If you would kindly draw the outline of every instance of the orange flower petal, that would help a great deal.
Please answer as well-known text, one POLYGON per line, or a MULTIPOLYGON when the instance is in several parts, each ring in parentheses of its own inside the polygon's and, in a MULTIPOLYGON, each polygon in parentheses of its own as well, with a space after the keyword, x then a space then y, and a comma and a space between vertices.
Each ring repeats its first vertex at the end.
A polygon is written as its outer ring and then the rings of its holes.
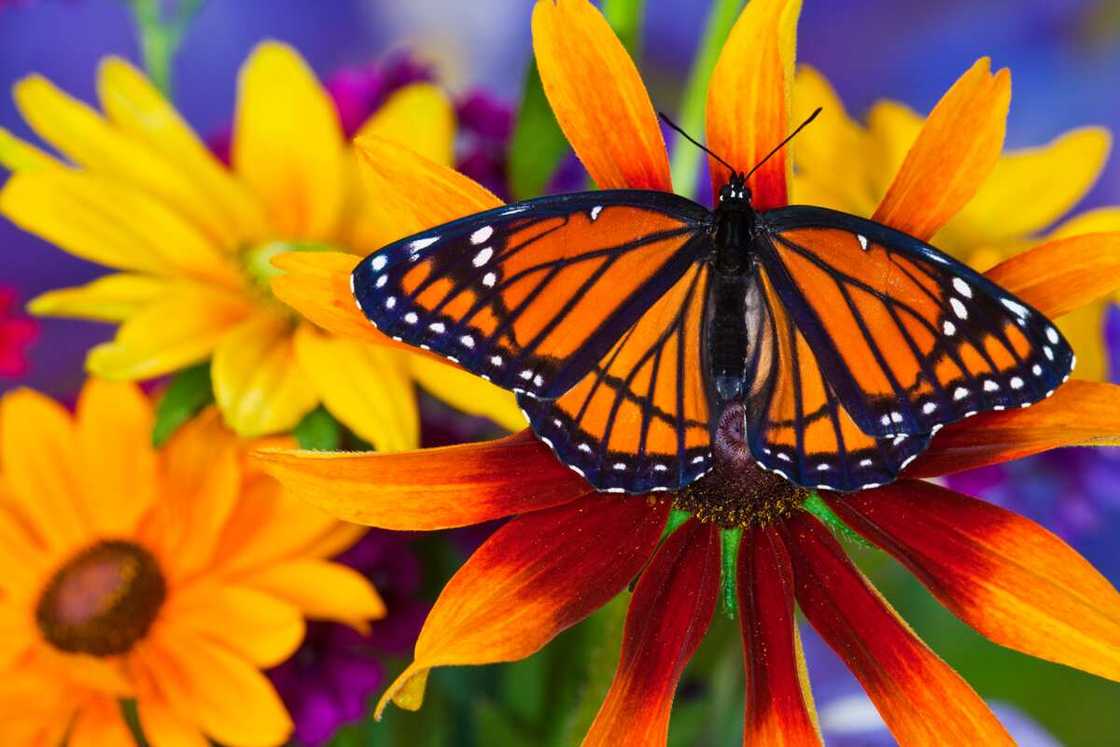
POLYGON ((560 463, 530 432, 494 441, 392 454, 266 451, 255 454, 262 467, 280 481, 288 491, 342 519, 356 523, 390 529, 427 530, 469 525, 515 514, 557 506, 591 492, 590 486, 560 463))
POLYGON ((501 200, 479 184, 449 167, 428 159, 394 141, 375 136, 363 136, 355 142, 363 188, 369 196, 363 207, 369 214, 362 222, 361 241, 370 243, 357 245, 364 251, 371 252, 390 242, 454 219, 503 205, 501 200))
POLYGON ((821 745, 821 740, 795 622, 793 573, 787 549, 774 529, 752 529, 742 541, 739 557, 738 587, 747 691, 744 736, 744 744, 779 745, 821 745))
POLYGON ((899 744, 1014 745, 1011 739, 985 703, 968 684, 917 637, 847 558, 843 550, 825 527, 807 514, 799 514, 781 527, 794 569, 797 600, 806 617, 858 678, 899 744))
POLYGON ((180 716, 162 699, 154 695, 137 699, 138 713, 143 732, 153 747, 211 747, 211 743, 193 723, 180 716))
POLYGON ((1028 654, 1120 681, 1120 594, 1093 566, 1062 540, 1034 522, 999 507, 926 482, 905 480, 881 489, 825 498, 846 523, 904 563, 954 614, 997 643, 1028 654))
POLYGON ((483 664, 522 659, 540 649, 557 634, 586 617, 620 592, 641 568, 656 545, 668 514, 668 503, 651 506, 642 498, 591 494, 571 504, 514 518, 492 535, 446 585, 425 622, 415 647, 415 659, 383 696, 374 715, 378 718, 390 699, 403 708, 416 711, 422 703, 423 687, 428 671, 435 666, 483 664))
POLYGON ((119 704, 111 697, 88 697, 80 706, 66 741, 67 747, 133 747, 136 743, 124 719, 119 704))
MULTIPOLYGON (((710 78, 706 112, 708 146, 742 173, 749 171, 790 132, 797 24, 802 0, 752 0, 746 6, 729 35, 710 78)), ((787 204, 792 161, 788 148, 784 148, 757 170, 749 182, 755 209, 766 210, 787 204)), ((729 177, 726 167, 709 158, 714 195, 729 177)))
POLYGON ((1002 150, 1010 98, 1010 72, 1005 68, 991 75, 989 58, 980 58, 949 90, 934 108, 872 219, 927 241, 972 198, 995 166, 1002 150))
POLYGON ((936 435, 930 446, 905 473, 913 477, 932 477, 1014 460, 1059 447, 1079 445, 1120 445, 1120 385, 1074 380, 1060 387, 1052 397, 1029 408, 982 414, 970 420, 948 426, 936 435))
POLYGON ((532 22, 534 52, 546 96, 562 130, 588 172, 601 189, 626 188, 672 191, 668 156, 655 110, 633 61, 601 13, 586 0, 541 0, 534 8, 532 22))
POLYGON ((1120 232, 1088 234, 1050 241, 1014 256, 986 272, 986 276, 1029 303, 1049 317, 1055 318, 1085 306, 1114 292, 1120 287, 1120 232))
POLYGON ((666 743, 671 708, 680 677, 705 635, 717 602, 720 573, 720 537, 717 527, 692 520, 669 537, 640 578, 629 606, 622 646, 621 660, 605 700, 583 742, 584 747, 630 744, 658 745, 666 743))

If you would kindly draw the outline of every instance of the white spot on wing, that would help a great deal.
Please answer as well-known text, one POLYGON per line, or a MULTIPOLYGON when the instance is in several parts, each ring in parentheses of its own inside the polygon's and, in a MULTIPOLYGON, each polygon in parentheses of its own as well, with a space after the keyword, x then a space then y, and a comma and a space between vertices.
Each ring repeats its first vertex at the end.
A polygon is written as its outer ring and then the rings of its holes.
POLYGON ((989 392, 994 392, 999 390, 999 385, 996 381, 992 380, 984 380, 983 387, 984 391, 989 392))
POLYGON ((438 241, 438 237, 427 237, 429 238, 416 239, 409 243, 409 250, 414 254, 433 244, 438 241))
POLYGON ((478 252, 473 259, 472 262, 475 267, 481 267, 487 263, 492 257, 494 252, 492 247, 485 247, 478 252))
POLYGON ((485 274, 482 280, 483 285, 487 287, 493 287, 496 283, 497 278, 497 274, 491 271, 485 274))
POLYGON ((954 289, 964 297, 967 298, 972 298, 972 290, 968 283, 961 278, 955 277, 952 282, 954 289))
POLYGON ((950 306, 957 317, 963 320, 968 319, 968 313, 966 308, 962 301, 954 297, 950 299, 950 306))
POLYGON ((1029 315, 1029 310, 1021 304, 1009 298, 1003 298, 999 301, 1008 309, 1019 316, 1022 317, 1029 315))
POLYGON ((460 341, 465 347, 470 348, 474 348, 475 344, 474 338, 470 335, 464 335, 460 337, 460 341))
POLYGON ((923 405, 922 412, 927 415, 932 413, 937 409, 937 405, 933 402, 928 402, 923 405))
POLYGON ((593 221, 597 220, 602 210, 602 206, 594 206, 590 211, 590 219, 593 221))
POLYGON ((375 283, 375 288, 383 288, 387 284, 388 280, 388 275, 382 275, 378 277, 375 283))
POLYGON ((954 323, 946 319, 943 323, 943 331, 946 336, 952 336, 956 333, 956 328, 954 323))
POLYGON ((864 251, 868 251, 868 239, 864 236, 860 234, 857 234, 857 239, 861 247, 864 251))
POLYGON ((1056 344, 1060 341, 1060 337, 1058 333, 1054 327, 1051 326, 1046 329, 1046 334, 1047 338, 1052 344, 1056 344))
POLYGON ((418 320, 418 315, 414 312, 408 312, 403 317, 405 322, 411 325, 417 324, 418 320))
POLYGON ((379 254, 371 259, 371 267, 374 271, 379 272, 387 265, 387 258, 383 255, 379 254))
POLYGON ((470 237, 470 242, 474 245, 480 245, 489 239, 492 235, 494 231, 492 226, 487 225, 475 230, 470 237))
POLYGON ((953 395, 954 400, 960 400, 966 398, 969 394, 969 390, 964 387, 957 387, 953 395))
POLYGON ((1016 390, 1021 389, 1024 385, 1024 380, 1017 376, 1010 378, 1010 384, 1011 388, 1016 390))
POLYGON ((872 466, 873 462, 871 459, 864 459, 859 462, 859 467, 867 467, 872 466))
POLYGON ((397 300, 395 296, 390 296, 385 299, 384 305, 386 309, 390 310, 394 308, 396 304, 397 300))
POLYGON ((441 322, 434 322, 428 325, 428 327, 431 331, 440 334, 444 333, 446 329, 445 325, 441 322))

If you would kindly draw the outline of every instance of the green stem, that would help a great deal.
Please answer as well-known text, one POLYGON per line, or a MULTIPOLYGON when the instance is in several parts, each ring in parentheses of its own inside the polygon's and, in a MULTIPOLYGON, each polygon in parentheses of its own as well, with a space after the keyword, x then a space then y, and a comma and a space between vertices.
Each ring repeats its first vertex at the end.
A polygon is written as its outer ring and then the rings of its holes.
MULTIPOLYGON (((744 0, 713 0, 706 28, 683 95, 677 122, 682 129, 701 140, 709 80, 725 41, 738 16, 744 0)), ((675 191, 686 196, 694 196, 697 191, 702 152, 678 134, 672 151, 671 174, 675 191)), ((724 95, 735 95, 733 91, 724 95)))
POLYGON ((729 619, 735 620, 737 609, 737 562, 742 536, 742 528, 721 529, 721 606, 724 613, 729 619))
POLYGON ((180 46, 184 35, 191 22, 201 7, 203 0, 177 0, 175 10, 170 18, 165 19, 160 7, 160 0, 127 0, 138 30, 140 48, 146 70, 155 85, 170 99, 171 95, 171 66, 180 46))
POLYGON ((633 59, 637 63, 641 55, 641 24, 646 4, 645 0, 603 0, 602 13, 633 59))

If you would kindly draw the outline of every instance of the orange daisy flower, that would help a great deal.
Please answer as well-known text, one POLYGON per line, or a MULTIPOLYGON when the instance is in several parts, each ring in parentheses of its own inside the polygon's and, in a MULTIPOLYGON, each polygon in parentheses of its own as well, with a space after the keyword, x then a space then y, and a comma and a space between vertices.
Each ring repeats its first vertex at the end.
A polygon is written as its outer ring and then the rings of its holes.
MULTIPOLYGON (((1031 409, 986 414, 945 428, 896 484, 854 494, 806 491, 758 469, 732 428, 720 428, 713 471, 678 493, 634 497, 595 492, 528 432, 493 442, 398 454, 260 453, 263 466, 293 492, 343 519, 389 529, 434 530, 511 517, 448 582, 420 633, 413 661, 380 701, 419 709, 429 671, 437 666, 486 664, 525 658, 624 590, 636 577, 615 678, 583 744, 665 744, 675 686, 705 634, 722 589, 736 589, 747 676, 745 743, 821 744, 793 615, 797 607, 857 675, 900 744, 1010 744, 1010 738, 979 695, 916 636, 845 555, 826 524, 842 522, 901 561, 958 617, 1001 645, 1120 681, 1120 593, 1072 549, 1042 527, 1018 515, 922 480, 1072 444, 1120 445, 1120 387, 1074 380, 1031 409)), ((533 13, 534 45, 543 85, 562 128, 598 186, 671 190, 668 161, 654 109, 632 61, 597 10, 585 0, 541 0, 533 13)), ((932 112, 875 214, 876 219, 926 239, 963 207, 999 158, 1010 78, 981 60, 958 81, 932 112)), ((752 0, 737 20, 711 78, 707 111, 707 140, 712 149, 744 172, 789 131, 798 0, 752 0)), ((1119 235, 1099 234, 1044 243, 992 269, 988 276, 1051 317, 1062 315, 1120 287, 1119 235)), ((372 138, 363 143, 375 178, 393 182, 397 198, 421 228, 498 204, 494 197, 459 175, 372 138)), ((353 304, 347 285, 351 261, 310 255, 289 261, 276 292, 328 329, 370 340, 378 337, 353 304)), ((750 185, 758 210, 786 204, 790 179, 790 153, 781 152, 756 172, 750 185)), ((711 164, 716 183, 727 178, 722 166, 711 164)))
POLYGON ((0 744, 27 747, 130 747, 135 744, 118 701, 134 698, 141 726, 153 747, 203 747, 208 737, 230 746, 263 747, 284 743, 293 725, 269 680, 259 670, 287 660, 304 638, 305 618, 330 619, 362 628, 386 612, 374 588, 354 570, 326 560, 352 544, 364 530, 337 521, 305 503, 283 495, 278 484, 246 463, 243 444, 224 428, 214 408, 187 424, 158 452, 151 446, 152 405, 134 385, 91 380, 82 390, 74 416, 48 398, 26 389, 8 393, 0 406, 0 744))

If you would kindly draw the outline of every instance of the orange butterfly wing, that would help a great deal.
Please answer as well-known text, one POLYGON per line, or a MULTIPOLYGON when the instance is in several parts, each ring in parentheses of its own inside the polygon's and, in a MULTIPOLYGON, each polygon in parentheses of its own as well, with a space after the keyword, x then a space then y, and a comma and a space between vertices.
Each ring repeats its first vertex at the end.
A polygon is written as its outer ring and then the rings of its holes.
POLYGON ((710 468, 709 407, 701 365, 702 332, 709 271, 708 265, 694 265, 623 336, 572 389, 554 401, 540 401, 524 396, 519 399, 537 434, 554 449, 561 460, 603 489, 616 492, 642 492, 676 489, 691 482, 710 468))

